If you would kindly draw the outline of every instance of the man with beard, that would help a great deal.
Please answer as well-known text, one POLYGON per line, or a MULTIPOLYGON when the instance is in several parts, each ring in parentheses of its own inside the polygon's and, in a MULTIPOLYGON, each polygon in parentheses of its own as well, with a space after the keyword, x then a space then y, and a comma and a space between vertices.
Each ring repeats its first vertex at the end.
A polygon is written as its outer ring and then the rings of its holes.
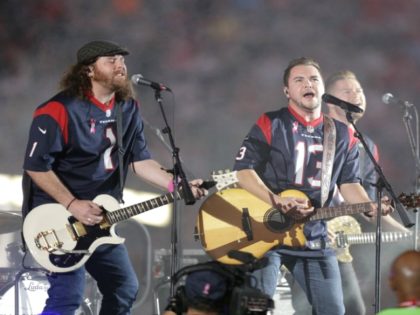
MULTIPOLYGON (((133 98, 131 83, 128 79, 124 56, 129 54, 127 50, 114 43, 106 41, 93 41, 82 46, 77 53, 77 62, 61 80, 61 92, 35 109, 24 162, 24 197, 23 212, 25 216, 34 207, 48 203, 60 203, 80 222, 86 226, 94 226, 103 220, 102 210, 99 205, 92 201, 98 194, 107 194, 121 200, 123 185, 120 179, 118 151, 122 152, 123 166, 122 175, 125 180, 129 166, 139 178, 162 189, 173 191, 173 177, 156 161, 151 158, 143 132, 144 126, 137 102, 133 98), (122 125, 122 148, 117 150, 117 106, 120 106, 122 125)), ((73 314, 82 302, 85 282, 85 270, 96 280, 99 289, 103 296, 100 314, 128 314, 138 292, 138 281, 124 245, 103 244, 94 251, 84 266, 73 271, 62 273, 52 273, 48 275, 50 287, 43 314, 73 314)), ((206 191, 200 188, 201 180, 195 180, 190 182, 194 196, 199 199, 206 191)))

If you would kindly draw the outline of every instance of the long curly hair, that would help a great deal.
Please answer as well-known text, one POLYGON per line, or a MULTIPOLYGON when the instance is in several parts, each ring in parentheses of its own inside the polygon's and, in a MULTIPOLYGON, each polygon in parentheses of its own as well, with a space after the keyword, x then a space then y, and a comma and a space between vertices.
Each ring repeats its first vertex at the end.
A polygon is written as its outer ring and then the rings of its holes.
MULTIPOLYGON (((59 88, 64 91, 68 96, 78 97, 82 99, 87 99, 92 89, 92 85, 90 77, 88 75, 90 68, 91 64, 87 65, 78 63, 71 66, 68 70, 62 77, 59 84, 59 88)), ((115 100, 120 101, 135 97, 133 89, 131 82, 128 82, 125 86, 120 88, 115 91, 115 100)))

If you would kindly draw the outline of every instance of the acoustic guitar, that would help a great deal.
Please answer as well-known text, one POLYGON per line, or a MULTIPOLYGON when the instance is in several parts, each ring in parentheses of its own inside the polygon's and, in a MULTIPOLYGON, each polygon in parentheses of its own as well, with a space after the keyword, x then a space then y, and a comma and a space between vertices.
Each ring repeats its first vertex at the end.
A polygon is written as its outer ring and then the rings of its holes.
MULTIPOLYGON (((236 265, 243 263, 227 256, 231 250, 251 253, 255 258, 260 258, 268 251, 279 244, 295 248, 302 248, 308 244, 303 232, 304 224, 309 221, 324 219, 329 219, 340 216, 366 212, 370 210, 371 203, 345 204, 335 207, 328 207, 315 209, 314 214, 300 221, 295 221, 247 191, 240 188, 231 188, 214 193, 205 200, 200 208, 196 225, 197 234, 203 248, 212 259, 223 263, 236 265)), ((297 190, 285 190, 279 196, 284 197, 295 197, 308 199, 305 194, 297 190)), ((402 203, 412 204, 412 198, 401 198, 402 203)))

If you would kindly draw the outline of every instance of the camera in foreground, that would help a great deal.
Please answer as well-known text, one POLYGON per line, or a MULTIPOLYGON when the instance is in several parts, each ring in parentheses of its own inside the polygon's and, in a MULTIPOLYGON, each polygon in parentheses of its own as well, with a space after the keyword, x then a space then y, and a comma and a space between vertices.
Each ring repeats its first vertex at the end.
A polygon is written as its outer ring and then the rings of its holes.
POLYGON ((217 262, 209 262, 192 266, 188 266, 181 269, 175 274, 173 281, 176 283, 186 275, 185 283, 177 288, 175 296, 172 297, 164 315, 176 314, 177 315, 187 314, 220 315, 262 315, 274 309, 274 303, 272 299, 255 287, 251 285, 252 276, 248 269, 242 266, 237 267, 224 265, 217 262))

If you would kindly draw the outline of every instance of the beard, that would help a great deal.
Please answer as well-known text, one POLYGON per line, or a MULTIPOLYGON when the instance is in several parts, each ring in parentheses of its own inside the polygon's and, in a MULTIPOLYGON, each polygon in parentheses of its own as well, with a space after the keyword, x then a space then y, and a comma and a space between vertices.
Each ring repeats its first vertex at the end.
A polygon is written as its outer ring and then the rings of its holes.
POLYGON ((132 90, 131 83, 128 79, 125 73, 122 77, 119 72, 115 72, 111 74, 108 74, 96 68, 95 73, 93 79, 94 80, 110 90, 111 91, 117 94, 126 96, 132 94, 132 90))

